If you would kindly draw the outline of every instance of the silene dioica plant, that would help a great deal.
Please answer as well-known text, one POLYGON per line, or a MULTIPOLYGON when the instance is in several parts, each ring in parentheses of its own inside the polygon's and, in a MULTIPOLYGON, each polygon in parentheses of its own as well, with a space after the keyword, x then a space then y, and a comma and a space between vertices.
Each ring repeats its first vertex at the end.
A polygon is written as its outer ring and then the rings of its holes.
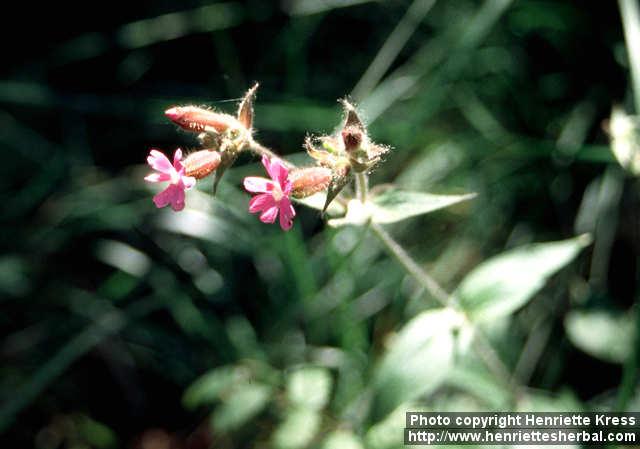
POLYGON ((168 109, 165 114, 176 125, 196 134, 202 149, 184 155, 180 149, 174 152, 172 161, 159 150, 151 150, 147 160, 154 172, 145 178, 148 182, 168 184, 152 199, 158 208, 169 206, 176 212, 185 208, 185 193, 204 177, 214 176, 214 194, 224 173, 243 151, 260 156, 268 177, 250 176, 243 180, 244 187, 252 196, 247 209, 265 223, 277 223, 286 232, 293 226, 298 205, 316 208, 326 215, 330 226, 363 226, 370 230, 387 250, 438 306, 431 304, 411 319, 390 339, 357 396, 344 398, 337 387, 334 397, 335 404, 342 404, 340 424, 322 430, 322 412, 329 403, 333 381, 328 368, 315 365, 304 366, 280 376, 272 376, 275 369, 257 370, 255 365, 216 368, 196 381, 185 393, 184 402, 189 407, 218 402, 220 406, 213 415, 214 427, 223 432, 235 430, 256 415, 272 401, 280 405, 284 419, 273 435, 275 447, 290 448, 304 447, 326 436, 324 447, 353 447, 388 448, 401 446, 405 411, 423 408, 418 401, 455 377, 456 368, 465 370, 467 388, 488 388, 491 383, 502 399, 493 398, 484 406, 511 410, 521 407, 527 396, 523 386, 528 379, 517 370, 510 368, 485 332, 487 325, 507 319, 526 304, 544 285, 547 279, 576 257, 580 250, 591 242, 588 234, 562 241, 525 245, 497 255, 473 269, 451 293, 445 291, 382 226, 443 208, 473 198, 475 194, 457 195, 440 195, 368 186, 368 174, 388 156, 390 147, 374 143, 356 109, 348 100, 341 100, 344 111, 342 123, 334 134, 305 138, 304 147, 314 164, 299 168, 256 141, 253 134, 255 85, 243 97, 236 115, 194 106, 179 106, 168 109), (284 386, 285 406, 274 392, 284 386), (352 197, 347 196, 345 186, 354 184, 352 197), (478 371, 470 368, 478 364, 483 368, 478 371))
POLYGON ((147 160, 149 164, 156 172, 144 178, 150 182, 169 182, 167 188, 154 197, 154 202, 158 208, 169 205, 177 212, 185 207, 185 191, 191 189, 197 181, 215 173, 214 193, 223 174, 235 161, 242 151, 249 151, 262 156, 262 162, 270 178, 248 177, 243 181, 246 191, 256 194, 249 203, 250 213, 260 213, 260 220, 266 223, 274 223, 279 215, 280 227, 286 231, 291 229, 296 214, 291 200, 302 200, 320 192, 326 192, 326 200, 322 209, 324 211, 348 183, 354 178, 358 180, 359 194, 358 199, 362 205, 366 205, 366 174, 376 166, 389 148, 372 142, 369 138, 365 127, 352 104, 343 99, 345 115, 344 122, 336 135, 307 138, 305 144, 306 151, 316 162, 315 166, 297 167, 278 156, 253 139, 253 102, 257 84, 245 94, 240 104, 238 114, 234 116, 195 106, 173 107, 164 112, 169 119, 187 131, 195 132, 204 149, 191 153, 185 159, 179 148, 173 155, 173 165, 164 154, 157 150, 151 150, 147 160))

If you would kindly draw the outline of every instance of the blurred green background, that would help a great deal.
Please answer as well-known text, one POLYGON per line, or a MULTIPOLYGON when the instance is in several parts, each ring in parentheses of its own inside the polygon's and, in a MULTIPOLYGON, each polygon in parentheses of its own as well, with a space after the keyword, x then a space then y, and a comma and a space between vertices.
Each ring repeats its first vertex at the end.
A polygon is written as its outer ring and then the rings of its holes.
MULTIPOLYGON (((403 410, 638 410, 636 333, 640 243, 640 184, 617 165, 602 125, 615 103, 633 111, 627 54, 618 3, 601 1, 467 0, 321 0, 186 2, 84 3, 67 11, 59 4, 19 4, 2 18, 3 63, 0 69, 0 144, 5 158, 0 166, 0 432, 8 447, 67 448, 389 448, 402 447, 403 410), (393 335, 438 304, 385 250, 366 227, 327 228, 316 210, 300 208, 292 232, 265 225, 246 212, 249 195, 240 189, 242 177, 263 172, 256 158, 244 155, 224 179, 214 200, 209 180, 187 195, 187 211, 157 210, 150 199, 157 189, 144 183, 148 149, 196 148, 196 140, 167 121, 162 111, 175 104, 198 104, 233 113, 239 98, 254 81, 260 82, 254 124, 259 142, 299 159, 304 135, 330 133, 342 117, 337 99, 350 95, 364 113, 374 140, 395 148, 371 180, 429 193, 479 193, 471 202, 385 227, 420 265, 451 292, 477 264, 514 247, 591 233, 594 242, 535 291, 525 306, 479 325, 512 383, 505 382, 473 353, 462 349, 440 354, 449 340, 415 352, 421 367, 399 365, 394 387, 402 389, 404 372, 421 390, 398 401, 380 385, 393 335)), ((430 332, 428 320, 417 331, 430 332)))

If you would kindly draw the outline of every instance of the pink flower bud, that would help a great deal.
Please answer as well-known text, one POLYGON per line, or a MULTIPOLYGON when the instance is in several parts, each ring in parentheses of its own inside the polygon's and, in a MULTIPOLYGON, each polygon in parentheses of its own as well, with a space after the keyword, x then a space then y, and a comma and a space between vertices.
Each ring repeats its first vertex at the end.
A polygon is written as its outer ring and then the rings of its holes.
POLYGON ((189 154, 182 162, 185 169, 185 174, 197 179, 201 179, 207 176, 215 170, 217 169, 221 161, 221 155, 216 151, 205 149, 189 154))
POLYGON ((304 198, 316 193, 327 189, 332 179, 332 172, 330 169, 323 167, 309 167, 294 170, 290 172, 289 177, 292 183, 292 196, 296 198, 304 198))
POLYGON ((186 130, 194 132, 201 132, 206 131, 208 127, 218 132, 223 132, 230 128, 241 128, 243 127, 237 119, 230 115, 216 112, 206 109, 194 106, 186 106, 182 107, 173 107, 165 111, 165 115, 176 124, 186 130))

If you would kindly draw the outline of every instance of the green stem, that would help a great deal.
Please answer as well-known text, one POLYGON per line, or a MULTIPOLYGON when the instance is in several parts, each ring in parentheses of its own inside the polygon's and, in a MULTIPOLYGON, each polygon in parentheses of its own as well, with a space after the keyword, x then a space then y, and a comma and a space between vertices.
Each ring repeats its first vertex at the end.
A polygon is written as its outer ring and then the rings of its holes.
POLYGON ((356 196, 359 201, 364 204, 367 200, 368 192, 368 177, 366 173, 356 173, 355 178, 356 192, 356 196))
POLYGON ((422 269, 404 249, 401 245, 396 242, 379 224, 371 223, 370 227, 374 233, 387 249, 390 254, 394 257, 407 272, 411 275, 439 302, 444 306, 448 307, 453 305, 450 296, 438 283, 438 282, 422 269))
POLYGON ((284 159, 268 148, 264 146, 252 139, 250 139, 248 143, 248 149, 257 155, 262 156, 266 155, 270 159, 274 159, 272 158, 278 159, 289 169, 295 168, 295 165, 284 159))
MULTIPOLYGON (((375 223, 370 223, 370 227, 376 237, 380 240, 391 255, 399 262, 401 266, 421 284, 436 300, 446 307, 450 307, 463 314, 469 323, 471 322, 452 296, 445 291, 434 278, 429 275, 380 225, 375 223)), ((495 376, 503 381, 505 385, 513 392, 515 398, 517 391, 517 385, 513 384, 512 378, 507 368, 491 345, 487 337, 476 327, 475 331, 476 337, 476 347, 479 355, 489 369, 495 376)))

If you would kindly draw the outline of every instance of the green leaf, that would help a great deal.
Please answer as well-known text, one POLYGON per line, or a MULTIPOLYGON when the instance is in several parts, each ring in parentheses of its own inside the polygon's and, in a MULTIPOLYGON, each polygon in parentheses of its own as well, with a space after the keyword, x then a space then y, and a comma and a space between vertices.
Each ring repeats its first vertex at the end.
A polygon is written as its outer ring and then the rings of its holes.
POLYGON ((285 419, 278 427, 273 435, 273 442, 275 447, 279 449, 297 449, 307 446, 312 440, 319 429, 321 421, 321 416, 317 411, 307 408, 294 408, 290 410, 285 419))
POLYGON ((565 319, 565 328, 569 338, 573 344, 589 355, 608 362, 621 363, 627 360, 633 350, 634 340, 634 320, 630 314, 616 315, 603 311, 571 311, 565 319))
POLYGON ((440 195, 398 190, 393 189, 376 196, 364 205, 356 200, 351 200, 348 205, 346 215, 341 218, 329 220, 328 225, 335 227, 349 225, 364 225, 370 220, 375 223, 386 224, 397 222, 415 216, 429 213, 475 197, 475 194, 455 195, 440 195))
POLYGON ((216 408, 212 418, 212 422, 215 429, 222 432, 230 431, 240 427, 259 413, 267 404, 270 399, 272 390, 271 387, 265 385, 252 383, 253 384, 245 384, 236 388, 228 398, 226 398, 222 404, 216 408))
POLYGON ((379 367, 375 381, 378 409, 383 415, 394 409, 401 403, 413 400, 436 389, 445 378, 452 365, 455 344, 454 329, 458 328, 464 323, 464 317, 450 308, 425 311, 409 321, 392 341, 379 367))
POLYGON ((367 449, 397 449, 406 448, 403 443, 404 439, 404 428, 406 424, 406 412, 411 411, 429 411, 415 403, 406 403, 399 406, 389 414, 382 420, 370 427, 366 434, 365 440, 367 449))
POLYGON ((117 438, 115 433, 110 428, 86 415, 79 415, 77 424, 79 432, 85 440, 97 449, 105 449, 117 447, 117 438))
POLYGON ((454 297, 474 321, 490 320, 510 314, 522 306, 542 288, 549 277, 573 260, 582 249, 590 244, 591 238, 586 234, 574 238, 562 241, 527 245, 505 252, 482 263, 468 274, 453 294, 454 297))
POLYGON ((460 195, 439 195, 417 192, 397 190, 389 190, 372 198, 372 222, 380 224, 384 224, 396 222, 415 216, 426 214, 475 197, 475 193, 460 195))
MULTIPOLYGON (((317 210, 322 211, 325 204, 327 200, 327 196, 326 192, 319 192, 315 194, 305 198, 301 199, 292 198, 295 202, 317 210)), ((345 207, 337 201, 332 201, 324 213, 330 216, 337 216, 344 215, 346 211, 345 207)))
POLYGON ((509 408, 510 393, 498 379, 489 371, 485 365, 477 360, 470 357, 466 357, 451 370, 446 380, 446 385, 452 387, 453 389, 465 392, 477 399, 484 408, 490 410, 497 410, 509 408))
POLYGON ((237 375, 236 368, 232 366, 224 366, 210 371, 199 378, 187 388, 182 399, 183 404, 186 408, 191 409, 198 407, 200 405, 216 401, 220 397, 220 393, 231 387, 237 379, 237 375))
POLYGON ((320 410, 327 404, 331 390, 332 379, 327 369, 316 367, 304 367, 293 372, 289 377, 287 385, 287 395, 290 402, 296 406, 309 408, 315 410, 320 410))
POLYGON ((327 220, 328 225, 332 227, 340 227, 346 225, 364 225, 369 222, 371 215, 371 203, 364 204, 356 199, 351 199, 347 205, 347 211, 344 217, 327 220))
POLYGON ((329 434, 322 445, 322 449, 363 449, 363 446, 360 441, 352 432, 344 430, 338 430, 329 434))

